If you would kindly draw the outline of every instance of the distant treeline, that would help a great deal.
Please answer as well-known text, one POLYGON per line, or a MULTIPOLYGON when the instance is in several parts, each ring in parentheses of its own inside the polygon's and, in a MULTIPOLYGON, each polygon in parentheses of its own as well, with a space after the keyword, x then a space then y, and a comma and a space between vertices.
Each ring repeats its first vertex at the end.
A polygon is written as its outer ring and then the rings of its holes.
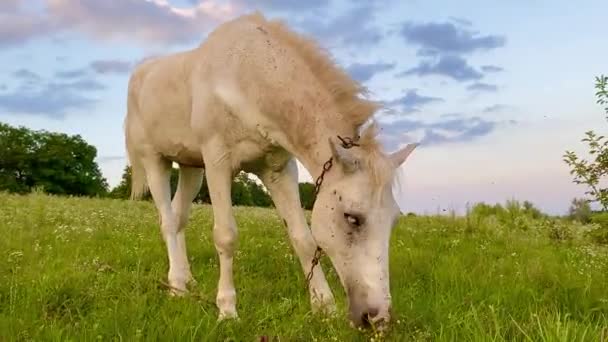
MULTIPOLYGON (((79 135, 69 135, 61 133, 48 132, 43 130, 36 131, 21 127, 14 127, 0 122, 0 191, 23 194, 38 189, 50 194, 63 195, 109 197, 127 199, 130 193, 131 177, 130 167, 126 165, 120 185, 110 189, 96 161, 97 151, 95 147, 89 144, 79 135)), ((264 187, 244 173, 240 173, 232 182, 232 200, 234 205, 268 207, 273 206, 272 200, 264 187)), ((299 183, 302 206, 306 209, 312 209, 314 186, 310 183, 299 183)), ((206 179, 195 201, 202 203, 210 203, 206 179)), ((176 190, 178 178, 178 169, 173 169, 171 180, 172 195, 176 190)), ((151 199, 148 192, 143 199, 151 199)))
MULTIPOLYGON (((61 133, 48 132, 43 130, 35 131, 22 127, 14 127, 0 122, 0 191, 7 191, 13 193, 28 193, 35 189, 51 194, 64 195, 106 197, 124 199, 129 198, 131 182, 131 168, 126 165, 120 184, 111 190, 95 160, 97 156, 97 149, 88 143, 79 135, 69 135, 61 133)), ((264 187, 244 173, 240 173, 232 182, 232 201, 234 205, 268 207, 274 206, 272 200, 264 187)), ((505 221, 520 214, 536 219, 547 217, 529 201, 520 202, 510 201, 503 206, 499 204, 491 205, 479 203, 470 208, 469 214, 476 216, 495 216, 505 221)), ((573 199, 567 216, 583 223, 596 222, 608 226, 608 213, 601 216, 591 210, 588 199, 573 199)), ((312 209, 314 194, 314 185, 310 183, 299 183, 301 206, 308 210, 312 209)), ((202 187, 195 200, 200 203, 211 203, 205 178, 202 187)), ((176 191, 178 179, 178 170, 174 168, 171 177, 172 194, 176 191)), ((603 164, 596 168, 603 168, 605 173, 608 168, 603 164)), ((600 189, 601 194, 608 193, 605 189, 600 189)), ((143 199, 151 200, 149 193, 143 199)), ((608 158, 601 159, 604 164, 608 158)), ((608 148, 601 153, 608 153, 608 148)))
MULTIPOLYGON (((264 187, 253 179, 249 177, 247 173, 241 172, 233 179, 231 189, 232 205, 248 206, 269 207, 273 206, 272 199, 264 187)), ((130 166, 126 166, 123 173, 121 183, 110 192, 109 196, 113 198, 121 198, 125 199, 129 197, 131 184, 131 170, 130 166)), ((299 186, 302 205, 305 209, 312 209, 314 186, 310 183, 300 183, 299 186)), ((206 178, 203 178, 201 189, 193 201, 200 203, 210 203, 210 198, 206 178)), ((177 188, 179 170, 174 168, 172 171, 170 181, 172 197, 177 188)), ((148 192, 143 198, 150 200, 151 196, 148 192)))

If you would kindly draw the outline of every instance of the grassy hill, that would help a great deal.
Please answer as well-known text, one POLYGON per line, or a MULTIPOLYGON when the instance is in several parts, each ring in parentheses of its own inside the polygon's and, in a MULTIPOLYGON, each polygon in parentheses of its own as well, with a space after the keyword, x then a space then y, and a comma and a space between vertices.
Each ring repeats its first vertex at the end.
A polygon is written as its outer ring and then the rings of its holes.
POLYGON ((218 264, 211 235, 212 213, 209 206, 195 205, 187 232, 188 250, 194 276, 198 283, 189 297, 171 298, 162 284, 166 279, 167 261, 155 211, 151 202, 55 197, 38 194, 23 196, 0 194, 0 340, 147 340, 248 341, 259 340, 260 336, 279 337, 281 341, 374 340, 467 340, 599 341, 608 339, 608 250, 595 242, 587 233, 598 227, 545 218, 534 219, 522 214, 513 215, 506 220, 494 216, 444 217, 402 217, 393 234, 391 248, 391 286, 395 314, 392 327, 386 336, 353 330, 345 318, 345 297, 327 259, 322 260, 341 310, 337 318, 325 318, 311 315, 302 272, 290 246, 286 231, 274 210, 240 207, 236 211, 239 234, 239 247, 234 262, 240 320, 218 323, 214 302, 218 273, 218 264))

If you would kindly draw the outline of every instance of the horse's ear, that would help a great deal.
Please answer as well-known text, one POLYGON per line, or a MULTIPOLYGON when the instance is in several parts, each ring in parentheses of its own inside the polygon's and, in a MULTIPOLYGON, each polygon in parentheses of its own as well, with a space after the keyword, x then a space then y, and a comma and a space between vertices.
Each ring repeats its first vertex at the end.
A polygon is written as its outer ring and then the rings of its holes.
POLYGON ((341 164, 345 172, 355 172, 360 168, 360 164, 359 160, 353 152, 352 150, 343 147, 341 144, 330 137, 328 140, 331 149, 333 160, 341 164))
POLYGON ((417 143, 412 143, 407 145, 403 148, 398 151, 395 152, 390 155, 390 158, 395 166, 396 167, 398 167, 403 164, 408 157, 419 144, 417 143))

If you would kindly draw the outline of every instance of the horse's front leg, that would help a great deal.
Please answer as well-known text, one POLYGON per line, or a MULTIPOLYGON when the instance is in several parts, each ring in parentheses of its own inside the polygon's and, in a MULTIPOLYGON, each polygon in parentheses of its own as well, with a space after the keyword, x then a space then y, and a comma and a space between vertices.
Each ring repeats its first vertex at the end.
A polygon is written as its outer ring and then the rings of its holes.
POLYGON ((222 144, 209 144, 203 150, 203 156, 205 163, 205 170, 214 219, 213 236, 220 263, 220 271, 216 301, 219 311, 219 321, 228 318, 237 318, 236 303, 236 292, 233 277, 233 256, 237 243, 237 233, 236 224, 232 210, 231 193, 232 173, 231 162, 225 148, 222 144))
MULTIPOLYGON (((299 258, 305 277, 310 272, 312 262, 317 246, 308 227, 301 204, 299 196, 298 183, 298 173, 295 159, 291 159, 282 170, 278 171, 265 170, 259 173, 260 178, 268 190, 277 209, 281 217, 285 220, 292 246, 299 258)), ((314 311, 320 310, 329 313, 335 312, 335 301, 320 264, 315 266, 310 282, 309 290, 311 305, 314 311)))

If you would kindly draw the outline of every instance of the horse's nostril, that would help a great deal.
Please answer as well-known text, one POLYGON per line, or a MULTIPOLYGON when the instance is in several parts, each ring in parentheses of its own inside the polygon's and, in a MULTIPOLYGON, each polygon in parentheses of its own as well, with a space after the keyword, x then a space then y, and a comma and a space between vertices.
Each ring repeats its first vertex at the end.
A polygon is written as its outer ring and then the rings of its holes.
POLYGON ((367 326, 371 325, 371 323, 375 321, 376 316, 378 316, 379 312, 379 310, 375 308, 371 308, 368 312, 364 312, 362 315, 361 320, 365 326, 367 326))

